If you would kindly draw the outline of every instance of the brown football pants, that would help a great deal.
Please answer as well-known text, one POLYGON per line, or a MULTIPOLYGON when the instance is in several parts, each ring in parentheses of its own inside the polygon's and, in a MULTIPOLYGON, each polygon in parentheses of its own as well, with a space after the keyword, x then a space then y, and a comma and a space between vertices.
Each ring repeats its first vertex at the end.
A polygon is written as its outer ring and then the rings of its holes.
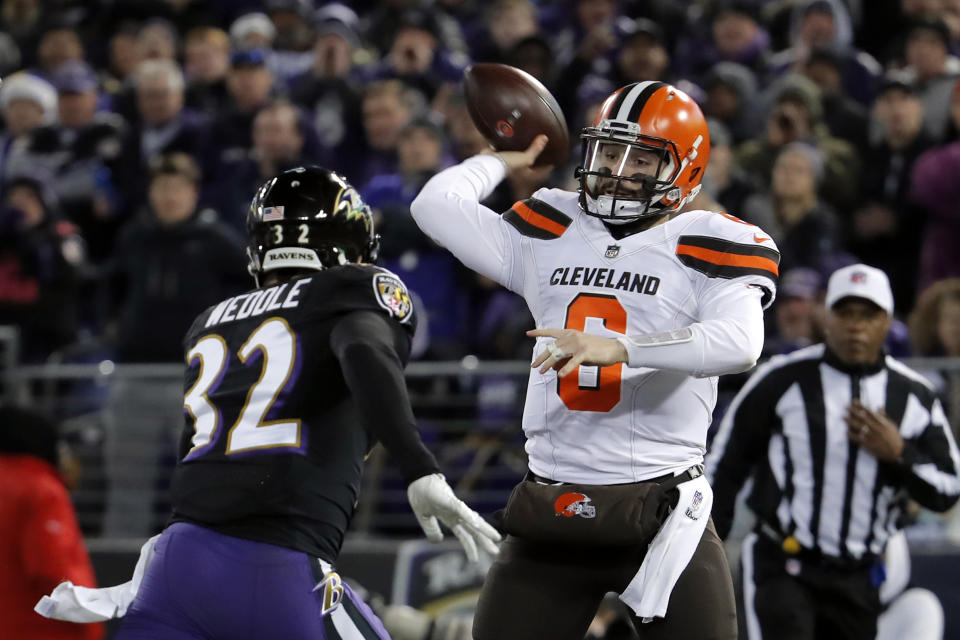
MULTIPOLYGON (((607 592, 621 592, 634 577, 642 561, 645 548, 611 548, 533 543, 509 535, 486 578, 478 604, 473 630, 474 640, 582 640, 601 601, 607 592)), ((635 617, 633 622, 641 640, 737 640, 736 608, 731 574, 723 548, 711 520, 692 559, 680 577, 671 595, 666 616, 646 623, 635 617)))

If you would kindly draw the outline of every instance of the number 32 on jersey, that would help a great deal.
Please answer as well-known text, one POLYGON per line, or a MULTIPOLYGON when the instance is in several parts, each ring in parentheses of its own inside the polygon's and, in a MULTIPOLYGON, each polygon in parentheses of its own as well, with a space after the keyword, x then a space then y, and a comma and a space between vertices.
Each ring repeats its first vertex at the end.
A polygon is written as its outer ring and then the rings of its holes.
MULTIPOLYGON (((260 377, 249 390, 244 404, 235 423, 229 429, 225 451, 227 455, 249 450, 279 447, 299 448, 301 440, 301 424, 299 420, 277 420, 265 422, 264 418, 290 380, 297 360, 297 342, 295 334, 284 319, 275 317, 266 320, 253 331, 238 351, 237 356, 242 364, 249 365, 258 353, 262 359, 260 377)), ((184 407, 194 420, 195 433, 191 441, 192 447, 184 459, 199 455, 218 438, 222 416, 208 396, 223 378, 230 355, 225 341, 220 335, 212 334, 200 339, 187 354, 188 367, 199 361, 200 370, 196 382, 184 396, 184 407)))
MULTIPOLYGON (((623 362, 611 366, 597 367, 580 365, 577 370, 563 378, 559 378, 557 392, 566 407, 571 410, 603 412, 610 411, 621 399, 621 383, 623 362)), ((606 329, 621 333, 627 333, 627 313, 615 296, 589 293, 581 293, 568 305, 564 328, 585 331, 588 317, 600 320, 606 329)))

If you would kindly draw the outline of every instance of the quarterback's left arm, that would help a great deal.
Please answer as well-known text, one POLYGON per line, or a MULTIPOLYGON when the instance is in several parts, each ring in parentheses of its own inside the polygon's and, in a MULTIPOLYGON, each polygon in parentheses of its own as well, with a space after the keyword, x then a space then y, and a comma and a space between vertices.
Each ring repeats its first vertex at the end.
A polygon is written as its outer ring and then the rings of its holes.
POLYGON ((745 284, 709 289, 700 304, 705 320, 672 331, 636 336, 605 338, 570 329, 538 329, 527 332, 529 336, 557 338, 533 361, 533 367, 541 367, 540 371, 545 372, 550 368, 557 368, 561 377, 573 372, 579 364, 606 366, 622 362, 631 367, 643 367, 678 371, 699 377, 705 377, 744 371, 754 366, 761 353, 764 338, 762 292, 759 288, 745 284))

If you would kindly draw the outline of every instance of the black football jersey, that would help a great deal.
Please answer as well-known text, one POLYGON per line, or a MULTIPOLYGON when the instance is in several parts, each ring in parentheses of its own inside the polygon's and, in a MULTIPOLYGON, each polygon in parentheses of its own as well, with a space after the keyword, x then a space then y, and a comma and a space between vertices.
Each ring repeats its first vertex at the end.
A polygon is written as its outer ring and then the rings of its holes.
POLYGON ((184 410, 185 426, 172 484, 173 520, 194 522, 231 535, 293 548, 334 561, 358 499, 364 458, 375 441, 360 425, 356 407, 331 344, 331 331, 345 315, 363 309, 383 314, 398 335, 398 356, 405 365, 416 319, 408 292, 398 277, 388 271, 368 265, 344 265, 230 298, 198 315, 185 339, 186 363, 184 410))

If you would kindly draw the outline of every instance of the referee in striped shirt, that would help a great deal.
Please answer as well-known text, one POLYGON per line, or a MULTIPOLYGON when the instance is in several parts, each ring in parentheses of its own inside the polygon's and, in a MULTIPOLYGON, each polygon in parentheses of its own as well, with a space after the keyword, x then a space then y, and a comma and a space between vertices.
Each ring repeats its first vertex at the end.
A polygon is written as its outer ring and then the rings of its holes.
POLYGON ((730 533, 736 496, 749 475, 754 482, 747 503, 758 519, 755 531, 746 537, 741 558, 746 625, 750 640, 875 639, 881 606, 878 594, 885 575, 881 558, 887 539, 896 529, 904 495, 927 508, 945 512, 960 496, 960 459, 945 413, 932 387, 921 376, 882 351, 894 307, 889 281, 883 271, 864 265, 851 265, 833 273, 827 286, 825 342, 774 359, 758 369, 735 398, 721 424, 705 464, 714 492, 713 518, 721 538, 730 533))

